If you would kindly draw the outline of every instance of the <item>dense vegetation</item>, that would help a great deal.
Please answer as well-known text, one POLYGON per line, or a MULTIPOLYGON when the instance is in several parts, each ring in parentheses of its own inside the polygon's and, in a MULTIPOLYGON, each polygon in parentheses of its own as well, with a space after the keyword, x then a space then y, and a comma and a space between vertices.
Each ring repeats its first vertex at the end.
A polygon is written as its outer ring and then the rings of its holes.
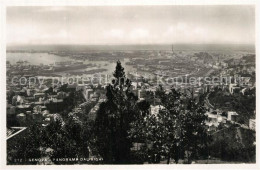
POLYGON ((217 89, 213 90, 215 91, 210 93, 209 98, 210 103, 219 108, 225 111, 235 111, 239 114, 238 121, 239 122, 244 124, 248 124, 249 120, 250 119, 255 118, 255 113, 254 113, 256 106, 256 102, 254 94, 255 94, 255 90, 251 92, 254 95, 242 95, 242 93, 237 94, 235 95, 231 95, 227 90, 223 90, 215 88, 217 89))
POLYGON ((254 143, 256 138, 254 132, 250 130, 232 126, 232 127, 225 129, 222 130, 218 132, 213 135, 213 140, 210 146, 210 153, 212 157, 219 158, 222 160, 226 161, 241 162, 250 162, 252 163, 256 161, 256 146, 254 143))

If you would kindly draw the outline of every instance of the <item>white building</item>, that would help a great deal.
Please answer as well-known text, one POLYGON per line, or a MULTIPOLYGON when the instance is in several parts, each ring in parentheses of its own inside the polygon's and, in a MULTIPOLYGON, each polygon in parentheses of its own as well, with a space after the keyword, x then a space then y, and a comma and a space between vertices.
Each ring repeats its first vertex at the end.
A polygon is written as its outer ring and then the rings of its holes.
POLYGON ((164 106, 158 105, 155 106, 151 105, 150 108, 150 114, 157 116, 160 110, 166 108, 164 106))
POLYGON ((229 87, 229 91, 232 95, 233 94, 241 91, 239 90, 242 89, 238 86, 237 85, 237 84, 230 84, 229 87))
POLYGON ((235 112, 233 111, 228 111, 228 115, 227 120, 230 121, 236 121, 236 117, 239 115, 235 112))

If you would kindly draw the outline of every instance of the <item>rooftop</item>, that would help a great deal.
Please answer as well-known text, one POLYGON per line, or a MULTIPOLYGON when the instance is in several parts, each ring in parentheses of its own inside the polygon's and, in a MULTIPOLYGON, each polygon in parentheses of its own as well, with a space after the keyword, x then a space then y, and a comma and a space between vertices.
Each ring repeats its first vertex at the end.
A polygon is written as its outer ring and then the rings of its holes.
POLYGON ((28 128, 26 127, 9 127, 11 128, 7 128, 7 140, 17 135, 26 129, 28 128))

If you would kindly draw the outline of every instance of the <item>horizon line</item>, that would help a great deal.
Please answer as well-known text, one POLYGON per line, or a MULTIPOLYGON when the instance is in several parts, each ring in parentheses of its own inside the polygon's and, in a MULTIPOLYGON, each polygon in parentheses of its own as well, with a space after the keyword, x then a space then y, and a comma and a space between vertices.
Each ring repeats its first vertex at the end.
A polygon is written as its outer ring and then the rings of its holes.
POLYGON ((107 46, 128 46, 135 45, 133 46, 152 45, 245 45, 256 46, 256 44, 254 43, 149 43, 141 44, 135 43, 137 44, 128 43, 130 44, 6 44, 6 47, 19 46, 51 46, 49 45, 58 46, 67 46, 65 45, 74 46, 107 46))

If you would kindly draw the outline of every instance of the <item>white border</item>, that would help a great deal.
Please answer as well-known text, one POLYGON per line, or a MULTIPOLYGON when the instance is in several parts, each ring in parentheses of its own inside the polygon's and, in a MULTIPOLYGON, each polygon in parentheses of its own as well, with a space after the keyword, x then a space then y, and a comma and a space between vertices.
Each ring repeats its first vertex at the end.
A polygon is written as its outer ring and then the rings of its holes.
MULTIPOLYGON (((6 60, 6 36, 5 32, 6 26, 5 27, 6 19, 6 7, 9 6, 119 6, 152 5, 255 5, 256 17, 255 27, 256 34, 256 65, 256 84, 259 84, 259 78, 258 74, 260 70, 258 66, 260 62, 259 55, 259 1, 255 0, 186 0, 117 0, 55 0, 57 1, 51 0, 0 0, 0 19, 1 23, 0 32, 0 57, 1 69, 0 76, 2 81, 0 85, 0 94, 1 98, 0 103, 0 107, 2 111, 0 118, 0 123, 1 129, 0 133, 1 141, 0 154, 1 158, 0 163, 0 169, 45 169, 49 168, 58 169, 69 169, 73 168, 80 169, 84 168, 97 169, 141 169, 139 168, 152 170, 153 169, 166 169, 171 168, 180 169, 260 169, 259 142, 259 125, 258 116, 256 116, 256 139, 257 143, 256 154, 256 164, 205 164, 197 165, 199 164, 187 165, 173 165, 175 164, 167 165, 115 165, 52 165, 45 166, 37 165, 37 167, 33 166, 7 166, 6 163, 6 89, 6 66, 5 68, 6 60)), ((256 101, 259 102, 259 90, 257 87, 256 94, 256 101)), ((258 104, 256 107, 256 113, 260 109, 258 104)))

